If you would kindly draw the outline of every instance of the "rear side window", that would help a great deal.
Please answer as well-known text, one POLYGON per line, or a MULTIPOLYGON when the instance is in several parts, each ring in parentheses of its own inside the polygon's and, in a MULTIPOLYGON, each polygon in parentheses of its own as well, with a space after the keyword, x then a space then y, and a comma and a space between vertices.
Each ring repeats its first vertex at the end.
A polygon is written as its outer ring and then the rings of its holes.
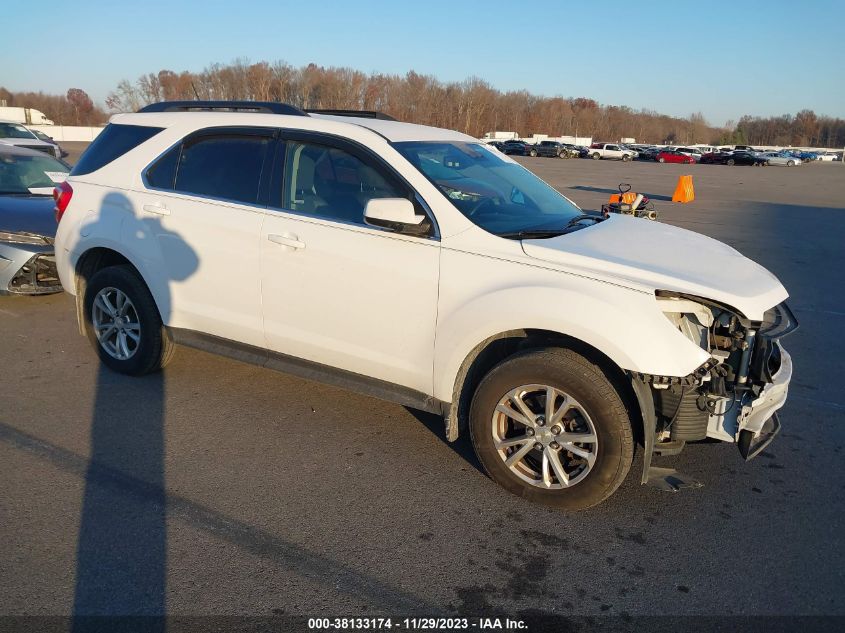
POLYGON ((163 130, 163 128, 143 126, 115 124, 109 124, 95 139, 82 155, 70 174, 72 176, 88 174, 93 172, 110 163, 119 157, 138 146, 163 130))
POLYGON ((174 188, 176 171, 181 151, 181 142, 161 156, 146 172, 146 177, 148 185, 154 188, 160 189, 171 190, 174 188))
POLYGON ((268 148, 273 141, 270 137, 250 135, 220 135, 218 136, 203 136, 183 146, 175 180, 175 191, 252 204, 257 203, 263 165, 268 148))

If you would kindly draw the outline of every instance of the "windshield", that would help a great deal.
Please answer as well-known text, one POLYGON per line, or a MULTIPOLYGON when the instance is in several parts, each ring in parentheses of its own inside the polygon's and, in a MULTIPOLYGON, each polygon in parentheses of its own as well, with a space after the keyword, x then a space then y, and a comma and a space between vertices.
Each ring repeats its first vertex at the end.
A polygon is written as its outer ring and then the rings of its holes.
POLYGON ((11 123, 0 123, 0 138, 36 139, 37 140, 35 135, 22 125, 11 123))
POLYGON ((564 230, 568 223, 583 214, 577 206, 522 166, 476 143, 456 142, 401 142, 394 144, 397 150, 425 175, 454 205, 467 218, 486 231, 499 235, 538 230, 564 230))
POLYGON ((6 153, 0 153, 0 194, 36 194, 51 195, 56 183, 64 181, 68 177, 69 168, 66 164, 48 156, 34 156, 6 153))

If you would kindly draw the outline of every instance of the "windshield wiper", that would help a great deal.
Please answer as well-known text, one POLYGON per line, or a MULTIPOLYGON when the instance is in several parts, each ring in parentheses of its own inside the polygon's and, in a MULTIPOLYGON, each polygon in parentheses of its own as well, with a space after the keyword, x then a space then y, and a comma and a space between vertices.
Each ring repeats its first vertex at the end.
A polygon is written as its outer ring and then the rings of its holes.
POLYGON ((501 237, 511 239, 532 239, 537 238, 552 237, 564 234, 567 231, 560 229, 549 229, 545 230, 539 229, 530 229, 526 230, 499 233, 495 234, 501 237))
POLYGON ((580 223, 586 220, 591 220, 596 224, 606 219, 599 215, 584 213, 570 219, 562 229, 529 229, 509 232, 497 233, 498 236, 510 239, 533 239, 548 238, 566 234, 585 227, 580 223))

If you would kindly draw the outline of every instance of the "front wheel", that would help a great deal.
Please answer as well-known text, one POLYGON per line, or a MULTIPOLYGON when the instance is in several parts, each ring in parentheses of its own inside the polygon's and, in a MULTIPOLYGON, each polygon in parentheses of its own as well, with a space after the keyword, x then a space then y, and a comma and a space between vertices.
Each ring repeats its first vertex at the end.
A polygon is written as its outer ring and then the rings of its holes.
POLYGON ((790 161, 787 162, 787 166, 791 167, 795 165, 795 161, 790 160, 790 161))
POLYGON ((531 150, 529 153, 530 156, 533 157, 537 157, 538 155, 537 151, 535 150, 531 150))
POLYGON ((470 413, 470 428, 473 444, 480 461, 491 478, 512 493, 532 501, 560 509, 579 510, 598 504, 611 495, 625 479, 633 458, 633 439, 631 423, 621 398, 601 369, 584 357, 568 349, 554 348, 523 352, 504 361, 493 369, 481 382, 473 398, 470 413))
POLYGON ((627 162, 630 160, 630 156, 626 155, 623 155, 622 160, 623 162, 627 162))
POLYGON ((735 165, 735 160, 731 159, 728 159, 725 164, 729 166, 731 166, 735 165))
POLYGON ((155 302, 148 288, 133 269, 128 266, 115 266, 102 269, 95 274, 87 284, 83 302, 86 334, 102 363, 114 371, 129 375, 141 375, 155 371, 166 365, 172 356, 174 347, 165 331, 155 302))
POLYGON ((659 164, 660 163, 664 163, 666 162, 665 158, 662 157, 658 159, 659 164))

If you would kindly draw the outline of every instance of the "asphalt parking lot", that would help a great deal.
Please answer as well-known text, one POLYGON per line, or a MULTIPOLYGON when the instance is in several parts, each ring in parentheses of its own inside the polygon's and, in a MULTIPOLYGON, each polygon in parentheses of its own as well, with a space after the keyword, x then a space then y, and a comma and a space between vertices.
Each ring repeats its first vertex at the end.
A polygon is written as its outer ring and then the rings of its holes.
MULTIPOLYGON (((845 568, 842 448, 845 443, 845 384, 842 379, 845 318, 845 206, 842 196, 845 168, 842 163, 760 168, 525 158, 521 161, 584 208, 597 208, 622 181, 652 196, 661 220, 721 239, 770 269, 786 286, 802 328, 783 342, 794 357, 795 371, 780 437, 756 460, 744 464, 734 446, 703 442, 663 461, 704 482, 704 488, 671 494, 638 485, 639 460, 619 492, 596 509, 568 515, 534 506, 508 494, 480 472, 466 437, 452 446, 443 441, 441 420, 403 407, 183 348, 164 373, 135 380, 101 370, 86 340, 78 335, 70 296, 0 299, 0 614, 29 615, 109 614, 370 616, 441 615, 729 615, 845 615, 845 568), (683 206, 668 202, 680 174, 693 174, 697 201, 683 206), (140 571, 134 578, 122 573, 127 566, 140 571)), ((724 265, 718 261, 701 261, 702 269, 724 265)))

